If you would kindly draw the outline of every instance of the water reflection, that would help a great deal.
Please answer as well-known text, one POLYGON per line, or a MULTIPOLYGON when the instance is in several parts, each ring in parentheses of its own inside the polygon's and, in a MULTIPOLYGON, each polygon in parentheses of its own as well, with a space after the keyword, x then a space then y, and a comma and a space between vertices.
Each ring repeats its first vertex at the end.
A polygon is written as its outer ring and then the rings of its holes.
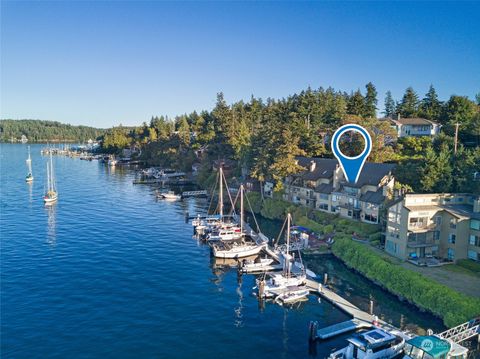
POLYGON ((30 205, 32 204, 33 200, 33 182, 26 182, 27 184, 28 189, 29 201, 30 205))
POLYGON ((238 296, 238 307, 234 309, 236 319, 234 325, 237 327, 242 327, 243 325, 243 316, 242 312, 243 306, 243 294, 242 289, 243 279, 241 273, 237 274, 237 281, 238 285, 236 289, 236 292, 238 296))
POLYGON ((56 244, 56 204, 52 204, 54 205, 45 206, 45 210, 47 211, 47 240, 46 238, 47 243, 53 246, 56 244))

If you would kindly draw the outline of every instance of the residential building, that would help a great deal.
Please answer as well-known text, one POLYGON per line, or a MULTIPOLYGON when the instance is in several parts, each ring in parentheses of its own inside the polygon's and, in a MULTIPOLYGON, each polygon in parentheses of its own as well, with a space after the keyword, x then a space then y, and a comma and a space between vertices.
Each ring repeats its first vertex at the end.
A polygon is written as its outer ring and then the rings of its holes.
POLYGON ((379 223, 380 213, 381 208, 389 194, 393 192, 394 179, 391 173, 395 165, 379 163, 366 162, 356 184, 347 181, 336 159, 314 158, 299 157, 298 164, 306 169, 295 175, 290 176, 285 179, 284 186, 285 190, 284 199, 288 201, 322 211, 340 215, 340 216, 375 224, 379 223))
POLYGON ((441 126, 437 123, 423 118, 402 118, 401 119, 399 115, 397 119, 390 119, 392 126, 396 129, 398 137, 419 136, 435 136, 439 134, 441 126))
POLYGON ((480 200, 478 195, 468 194, 407 194, 395 202, 388 208, 386 232, 385 251, 403 260, 428 258, 433 257, 455 261, 462 259, 469 258, 476 261, 480 261, 480 200))

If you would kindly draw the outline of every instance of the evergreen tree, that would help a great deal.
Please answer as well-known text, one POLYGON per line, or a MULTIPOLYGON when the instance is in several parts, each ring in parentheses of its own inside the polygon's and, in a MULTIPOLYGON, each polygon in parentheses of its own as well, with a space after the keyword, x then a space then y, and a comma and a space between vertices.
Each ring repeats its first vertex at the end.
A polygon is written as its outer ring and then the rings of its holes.
POLYGON ((366 86, 365 106, 364 113, 365 114, 363 114, 365 118, 376 118, 377 102, 378 104, 377 96, 377 92, 375 87, 370 81, 366 86))
POLYGON ((450 192, 452 185, 452 176, 451 153, 448 147, 445 144, 437 155, 432 147, 428 147, 425 156, 425 160, 421 169, 421 183, 423 191, 428 192, 450 192))
POLYGON ((397 107, 397 113, 400 113, 401 117, 408 118, 414 117, 418 115, 419 103, 419 99, 417 94, 412 87, 408 87, 401 101, 397 107))
POLYGON ((362 94, 361 94, 360 90, 358 90, 352 94, 349 98, 347 105, 347 113, 352 115, 363 116, 365 112, 365 100, 362 94))
POLYGON ((441 102, 438 100, 438 96, 435 89, 431 84, 429 90, 420 104, 420 115, 425 118, 431 120, 438 121, 441 114, 442 106, 441 102))
POLYGON ((385 109, 383 113, 384 113, 385 117, 393 118, 396 112, 396 105, 391 93, 391 91, 387 91, 386 94, 384 105, 385 109))

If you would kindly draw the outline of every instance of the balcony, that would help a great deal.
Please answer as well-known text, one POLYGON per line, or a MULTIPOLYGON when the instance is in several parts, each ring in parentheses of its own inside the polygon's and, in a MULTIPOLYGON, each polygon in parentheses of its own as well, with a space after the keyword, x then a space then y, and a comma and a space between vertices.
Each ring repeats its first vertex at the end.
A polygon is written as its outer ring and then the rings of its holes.
POLYGON ((407 247, 412 248, 431 247, 439 245, 432 239, 430 238, 428 239, 418 239, 413 241, 409 241, 407 244, 407 247))
POLYGON ((417 223, 410 223, 408 227, 408 229, 409 231, 418 233, 419 232, 425 232, 434 231, 437 227, 438 226, 434 223, 429 224, 427 225, 423 223, 419 222, 417 223))

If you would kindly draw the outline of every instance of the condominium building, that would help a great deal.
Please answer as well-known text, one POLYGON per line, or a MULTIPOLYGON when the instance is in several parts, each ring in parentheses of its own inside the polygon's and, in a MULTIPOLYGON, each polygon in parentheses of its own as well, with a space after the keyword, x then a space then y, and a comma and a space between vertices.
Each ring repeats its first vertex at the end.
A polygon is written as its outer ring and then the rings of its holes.
POLYGON ((480 200, 478 195, 468 194, 406 194, 404 197, 394 202, 388 209, 385 245, 385 250, 396 257, 406 260, 419 260, 427 258, 439 258, 454 261, 461 259, 469 258, 476 261, 480 260, 480 200))
POLYGON ((284 196, 285 200, 311 208, 326 212, 339 214, 340 216, 374 224, 379 223, 380 211, 386 199, 393 189, 394 181, 392 171, 395 165, 379 163, 365 163, 357 183, 348 182, 345 177, 336 159, 314 158, 298 157, 297 161, 305 170, 297 174, 287 177, 284 182, 285 191, 284 196))

